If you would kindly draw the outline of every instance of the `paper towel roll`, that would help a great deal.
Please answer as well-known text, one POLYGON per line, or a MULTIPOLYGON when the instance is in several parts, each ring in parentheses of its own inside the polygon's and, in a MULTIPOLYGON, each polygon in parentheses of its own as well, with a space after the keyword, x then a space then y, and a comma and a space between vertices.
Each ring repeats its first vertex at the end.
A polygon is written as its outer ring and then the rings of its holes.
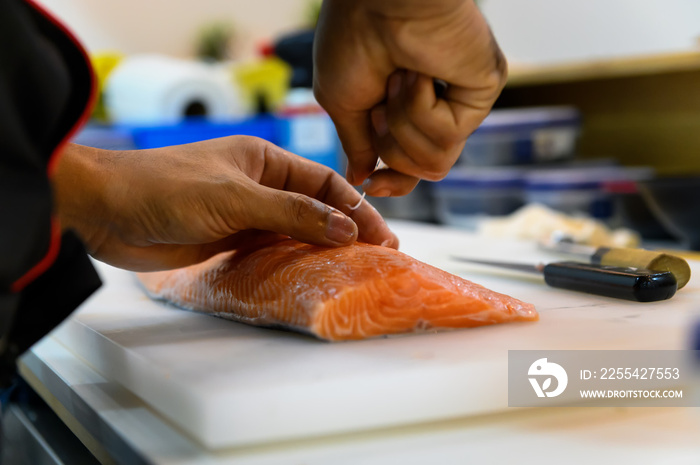
POLYGON ((129 125, 152 126, 177 123, 188 116, 203 116, 212 121, 227 121, 245 116, 245 110, 232 81, 230 70, 227 65, 205 63, 157 55, 140 55, 126 58, 110 76, 105 85, 104 95, 106 108, 113 123, 129 125))

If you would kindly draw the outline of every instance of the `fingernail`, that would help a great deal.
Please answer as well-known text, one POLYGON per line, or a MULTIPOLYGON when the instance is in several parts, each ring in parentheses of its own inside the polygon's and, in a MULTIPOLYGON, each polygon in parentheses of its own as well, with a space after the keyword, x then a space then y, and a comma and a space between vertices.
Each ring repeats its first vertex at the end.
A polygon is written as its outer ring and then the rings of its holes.
POLYGON ((382 243, 384 246, 393 248, 398 250, 400 243, 399 239, 396 235, 392 233, 392 238, 387 240, 382 243))
POLYGON ((326 238, 334 242, 343 244, 351 241, 357 232, 357 227, 353 220, 338 211, 332 211, 328 217, 325 234, 326 238))
POLYGON ((388 97, 393 99, 399 94, 402 84, 402 72, 398 72, 393 74, 389 79, 388 88, 388 97))

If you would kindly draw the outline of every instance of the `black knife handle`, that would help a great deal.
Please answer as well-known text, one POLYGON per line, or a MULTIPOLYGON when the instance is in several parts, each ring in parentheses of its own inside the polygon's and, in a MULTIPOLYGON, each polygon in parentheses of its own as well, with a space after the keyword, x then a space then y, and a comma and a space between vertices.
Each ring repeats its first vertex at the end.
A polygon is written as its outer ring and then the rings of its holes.
POLYGON ((573 262, 555 262, 546 265, 543 270, 546 283, 552 287, 582 292, 615 298, 643 302, 651 302, 669 299, 674 295, 677 289, 677 281, 673 274, 667 271, 654 271, 642 269, 628 268, 573 262))

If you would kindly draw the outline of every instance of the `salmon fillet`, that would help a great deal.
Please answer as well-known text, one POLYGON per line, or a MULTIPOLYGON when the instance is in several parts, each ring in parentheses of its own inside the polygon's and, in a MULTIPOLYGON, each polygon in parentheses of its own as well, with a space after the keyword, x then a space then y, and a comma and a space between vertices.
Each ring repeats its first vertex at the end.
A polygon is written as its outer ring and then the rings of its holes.
POLYGON ((331 341, 361 339, 384 335, 444 328, 461 328, 516 321, 536 321, 538 315, 533 305, 496 292, 416 260, 394 249, 361 243, 339 248, 324 248, 285 238, 262 244, 253 244, 233 251, 220 254, 202 263, 177 270, 137 274, 151 298, 167 301, 181 307, 254 325, 279 327, 309 334, 321 339, 331 341))

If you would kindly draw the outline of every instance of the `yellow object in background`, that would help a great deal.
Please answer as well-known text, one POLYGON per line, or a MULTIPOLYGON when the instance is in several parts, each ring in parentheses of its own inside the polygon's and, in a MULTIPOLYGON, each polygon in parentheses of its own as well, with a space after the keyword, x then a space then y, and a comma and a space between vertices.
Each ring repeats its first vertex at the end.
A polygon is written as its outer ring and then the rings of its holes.
POLYGON ((291 67, 279 58, 273 57, 267 57, 249 63, 237 64, 234 68, 234 76, 246 105, 252 112, 256 112, 261 103, 270 111, 278 109, 283 103, 288 91, 292 72, 291 67))
POLYGON ((91 54, 90 58, 97 82, 98 99, 93 112, 92 117, 104 122, 110 119, 104 104, 103 93, 106 81, 111 73, 121 62, 124 59, 125 55, 119 52, 113 51, 105 51, 91 54))

